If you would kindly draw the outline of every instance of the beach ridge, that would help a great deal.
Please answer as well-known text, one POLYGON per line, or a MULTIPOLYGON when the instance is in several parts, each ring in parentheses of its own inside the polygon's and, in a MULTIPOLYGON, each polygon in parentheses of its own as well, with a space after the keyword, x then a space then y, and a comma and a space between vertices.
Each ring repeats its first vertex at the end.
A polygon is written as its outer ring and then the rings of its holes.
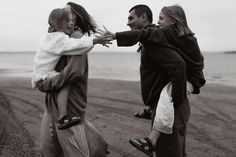
MULTIPOLYGON (((140 82, 97 79, 89 79, 87 117, 101 132, 109 145, 109 149, 112 157, 133 157, 142 157, 144 155, 130 145, 128 139, 136 137, 143 137, 147 135, 150 130, 151 122, 147 120, 136 119, 133 114, 143 108, 140 90, 140 82)), ((236 88, 232 87, 215 84, 207 84, 201 91, 201 95, 190 95, 191 109, 191 114, 188 127, 187 140, 187 150, 188 156, 195 157, 213 157, 217 156, 226 157, 235 157, 235 148, 234 144, 236 140, 235 134, 236 130, 236 111, 235 100, 236 88)), ((1 101, 0 111, 3 118, 0 119, 0 155, 7 156, 7 152, 13 156, 32 157, 37 156, 39 146, 40 128, 42 116, 44 109, 44 98, 45 94, 32 89, 29 78, 0 78, 0 103, 1 101)))

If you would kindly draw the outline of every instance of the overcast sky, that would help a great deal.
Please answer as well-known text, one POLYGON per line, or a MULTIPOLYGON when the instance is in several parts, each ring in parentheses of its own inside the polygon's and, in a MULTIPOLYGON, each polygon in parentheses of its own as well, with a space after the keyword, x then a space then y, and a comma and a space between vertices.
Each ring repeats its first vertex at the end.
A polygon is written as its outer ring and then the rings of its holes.
MULTIPOLYGON (((92 15, 99 25, 104 25, 113 32, 120 31, 129 30, 127 23, 128 12, 130 8, 137 4, 146 4, 152 9, 154 16, 154 23, 157 23, 159 12, 163 6, 178 4, 184 8, 187 18, 189 26, 196 35, 198 39, 199 45, 202 51, 216 52, 236 50, 236 5, 236 0, 74 0, 73 2, 80 4, 85 7, 88 12, 92 15)), ((64 0, 6 0, 0 2, 0 17, 1 21, 0 28, 0 51, 33 51, 37 50, 39 44, 39 40, 47 31, 48 26, 47 21, 50 11, 55 8, 64 7, 68 1, 64 0)), ((117 48, 115 43, 108 49, 101 46, 96 46, 94 51, 131 51, 136 50, 137 46, 130 48, 117 48)))

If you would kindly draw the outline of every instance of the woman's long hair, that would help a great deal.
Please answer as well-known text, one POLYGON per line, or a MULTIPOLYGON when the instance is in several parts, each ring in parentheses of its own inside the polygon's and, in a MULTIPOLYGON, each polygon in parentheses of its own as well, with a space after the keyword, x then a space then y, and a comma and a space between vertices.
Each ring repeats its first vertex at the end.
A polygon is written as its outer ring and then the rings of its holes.
POLYGON ((85 9, 85 8, 80 5, 77 4, 72 2, 69 2, 66 4, 71 6, 71 11, 75 14, 76 14, 77 17, 76 18, 75 27, 79 27, 82 33, 85 34, 83 33, 88 33, 89 36, 92 33, 96 33, 96 30, 97 26, 94 20, 88 13, 85 9))
POLYGON ((190 35, 194 35, 194 34, 190 29, 188 26, 187 21, 185 14, 185 13, 182 7, 177 5, 172 5, 174 6, 169 6, 163 7, 161 11, 162 11, 163 14, 172 20, 173 20, 176 26, 176 29, 179 36, 190 35))

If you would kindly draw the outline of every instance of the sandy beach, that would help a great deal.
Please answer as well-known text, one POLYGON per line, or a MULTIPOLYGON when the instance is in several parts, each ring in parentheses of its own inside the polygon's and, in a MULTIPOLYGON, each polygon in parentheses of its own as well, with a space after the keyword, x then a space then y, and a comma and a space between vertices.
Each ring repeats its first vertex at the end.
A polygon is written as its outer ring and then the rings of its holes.
MULTIPOLYGON (((93 79, 89 79, 89 85, 87 115, 87 119, 91 121, 102 133, 109 144, 110 157, 146 157, 130 145, 128 139, 134 137, 143 137, 147 135, 150 130, 150 121, 146 120, 137 119, 133 117, 133 113, 137 112, 144 107, 141 99, 139 82, 93 79)), ((227 86, 216 84, 207 84, 202 90, 201 95, 190 95, 191 109, 191 115, 188 127, 187 138, 187 152, 189 157, 236 157, 236 151, 236 87, 227 86)), ((1 117, 0 122, 0 157, 33 157, 38 156, 38 152, 40 129, 42 115, 44 107, 44 94, 32 89, 28 78, 2 77, 0 80, 0 113, 1 117)))

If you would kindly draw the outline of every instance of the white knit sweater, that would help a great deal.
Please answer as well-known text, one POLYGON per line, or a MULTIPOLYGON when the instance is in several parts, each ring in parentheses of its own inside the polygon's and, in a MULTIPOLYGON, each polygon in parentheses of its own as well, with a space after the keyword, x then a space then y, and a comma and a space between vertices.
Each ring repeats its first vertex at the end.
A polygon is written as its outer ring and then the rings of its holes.
POLYGON ((41 79, 44 79, 49 76, 49 74, 53 72, 59 60, 62 55, 79 55, 84 54, 90 51, 93 47, 93 39, 92 37, 84 36, 83 37, 79 39, 71 38, 67 35, 62 32, 52 32, 54 33, 49 33, 44 37, 40 40, 40 44, 39 49, 36 53, 35 57, 34 58, 34 70, 32 78, 32 86, 35 87, 35 83, 41 79))

